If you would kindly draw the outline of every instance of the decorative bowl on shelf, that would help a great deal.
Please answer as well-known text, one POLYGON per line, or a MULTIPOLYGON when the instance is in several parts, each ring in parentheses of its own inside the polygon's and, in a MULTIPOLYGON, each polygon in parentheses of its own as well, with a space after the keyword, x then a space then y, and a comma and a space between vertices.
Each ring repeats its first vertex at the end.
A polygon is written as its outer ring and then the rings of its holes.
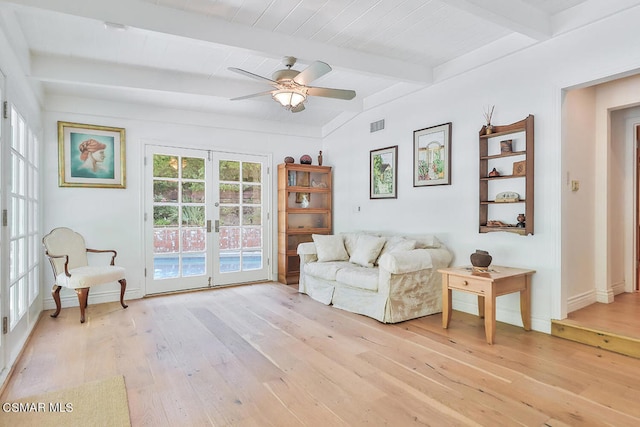
POLYGON ((301 155, 300 162, 301 164, 305 164, 309 165, 312 164, 312 159, 310 155, 303 155, 302 157, 301 155))
POLYGON ((294 163, 295 161, 293 157, 289 156, 288 156, 284 158, 284 163, 294 163))

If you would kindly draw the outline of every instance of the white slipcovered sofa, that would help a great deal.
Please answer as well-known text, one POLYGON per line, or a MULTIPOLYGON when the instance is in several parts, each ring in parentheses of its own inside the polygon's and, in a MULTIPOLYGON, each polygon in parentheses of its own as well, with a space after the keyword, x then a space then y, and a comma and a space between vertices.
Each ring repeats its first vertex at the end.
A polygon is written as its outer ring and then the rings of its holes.
POLYGON ((332 235, 313 235, 313 242, 303 243, 298 246, 297 252, 300 258, 300 270, 299 291, 322 303, 352 312, 368 316, 384 323, 395 323, 435 313, 442 312, 441 275, 437 270, 448 266, 453 258, 451 252, 433 235, 414 236, 380 235, 367 232, 332 235))

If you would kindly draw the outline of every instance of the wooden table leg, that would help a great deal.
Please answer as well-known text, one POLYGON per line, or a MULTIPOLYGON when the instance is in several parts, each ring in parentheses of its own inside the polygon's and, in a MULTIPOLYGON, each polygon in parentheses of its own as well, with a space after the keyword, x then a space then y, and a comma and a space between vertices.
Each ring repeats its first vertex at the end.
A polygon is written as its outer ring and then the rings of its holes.
POLYGON ((442 324, 443 328, 447 329, 448 328, 452 312, 452 307, 451 303, 452 295, 452 290, 448 288, 448 274, 443 274, 442 287, 442 324))
POLYGON ((485 330, 486 340, 488 344, 493 344, 495 333, 496 326, 495 313, 495 295, 486 295, 484 299, 485 330))
POLYGON ((525 284, 524 289, 520 291, 520 308, 522 321, 524 329, 527 331, 531 330, 531 315, 530 311, 531 299, 530 287, 531 279, 531 275, 528 274, 524 276, 525 284))
POLYGON ((477 298, 478 302, 478 316, 481 318, 485 318, 485 300, 484 296, 480 295, 479 294, 477 298))

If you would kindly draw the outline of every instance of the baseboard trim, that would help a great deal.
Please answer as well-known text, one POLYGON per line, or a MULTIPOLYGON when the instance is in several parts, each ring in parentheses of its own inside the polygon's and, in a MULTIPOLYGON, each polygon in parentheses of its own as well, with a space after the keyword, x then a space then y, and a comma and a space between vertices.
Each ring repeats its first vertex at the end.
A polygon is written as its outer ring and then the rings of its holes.
POLYGON ((588 306, 597 302, 596 294, 595 289, 575 296, 568 299, 567 308, 568 313, 570 313, 580 309, 588 306))
MULTIPOLYGON (((496 308, 496 321, 522 327, 523 326, 521 314, 518 307, 517 311, 496 308)), ((455 301, 454 299, 453 309, 478 316, 478 311, 477 302, 473 303, 466 301, 455 301)), ((532 330, 549 334, 551 333, 551 324, 549 320, 537 318, 532 315, 531 322, 532 330)))
MULTIPOLYGON (((89 294, 89 304, 96 304, 120 301, 120 290, 112 290, 102 291, 92 290, 89 294)), ((61 298, 61 304, 63 308, 79 306, 78 297, 74 291, 67 289, 62 289, 60 294, 61 298)), ((125 302, 129 300, 139 299, 143 297, 141 288, 127 289, 124 298, 125 302)), ((47 310, 56 309, 55 302, 50 294, 48 297, 43 298, 43 309, 47 310)))

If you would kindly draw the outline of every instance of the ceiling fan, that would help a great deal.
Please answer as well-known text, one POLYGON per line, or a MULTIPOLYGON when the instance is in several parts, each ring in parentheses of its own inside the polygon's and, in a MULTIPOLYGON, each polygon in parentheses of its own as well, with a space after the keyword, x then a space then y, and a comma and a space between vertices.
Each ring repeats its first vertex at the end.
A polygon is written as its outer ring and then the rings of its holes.
POLYGON ((267 95, 271 95, 273 99, 279 103, 286 109, 294 113, 299 112, 305 109, 304 104, 308 96, 317 96, 347 100, 353 99, 356 95, 355 91, 351 90, 337 89, 309 86, 308 84, 331 71, 331 67, 326 63, 319 61, 315 61, 302 71, 293 70, 292 68, 296 61, 296 57, 284 57, 283 63, 287 68, 274 72, 271 79, 238 68, 228 67, 229 70, 260 81, 265 82, 272 86, 272 90, 267 91, 234 98, 231 100, 240 100, 267 95))

